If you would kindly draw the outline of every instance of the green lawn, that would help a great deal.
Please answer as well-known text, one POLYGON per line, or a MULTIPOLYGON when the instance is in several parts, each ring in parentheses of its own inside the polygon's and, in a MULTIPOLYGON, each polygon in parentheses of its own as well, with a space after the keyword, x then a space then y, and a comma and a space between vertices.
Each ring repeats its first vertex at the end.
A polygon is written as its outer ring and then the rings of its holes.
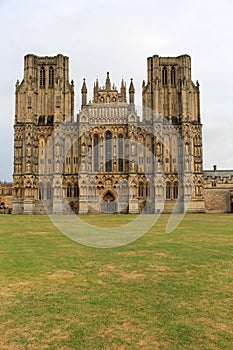
MULTIPOLYGON (((233 214, 217 215, 186 215, 178 228, 171 233, 164 233, 169 216, 161 216, 156 225, 146 234, 138 240, 123 247, 107 249, 100 249, 83 246, 72 241, 58 231, 46 216, 24 216, 0 215, 0 350, 37 349, 59 349, 131 349, 168 349, 197 350, 232 349, 233 339, 233 277, 233 214)), ((83 218, 94 225, 116 226, 131 220, 133 216, 122 216, 87 216, 83 218)))

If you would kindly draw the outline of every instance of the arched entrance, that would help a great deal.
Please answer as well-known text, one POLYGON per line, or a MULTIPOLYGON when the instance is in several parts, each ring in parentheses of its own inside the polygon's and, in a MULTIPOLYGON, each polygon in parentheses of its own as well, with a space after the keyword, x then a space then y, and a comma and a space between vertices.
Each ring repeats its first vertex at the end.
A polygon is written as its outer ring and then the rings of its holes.
POLYGON ((103 197, 103 199, 101 205, 101 209, 102 213, 107 213, 112 214, 117 212, 117 204, 113 195, 109 190, 103 197))

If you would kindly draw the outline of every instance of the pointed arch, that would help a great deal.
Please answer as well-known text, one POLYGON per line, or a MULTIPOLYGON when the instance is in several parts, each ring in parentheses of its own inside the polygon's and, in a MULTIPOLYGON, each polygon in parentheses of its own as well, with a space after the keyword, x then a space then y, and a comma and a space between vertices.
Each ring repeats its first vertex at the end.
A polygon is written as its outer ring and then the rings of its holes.
POLYGON ((103 213, 116 213, 117 211, 117 196, 115 192, 111 190, 108 190, 103 193, 102 198, 101 209, 103 213))

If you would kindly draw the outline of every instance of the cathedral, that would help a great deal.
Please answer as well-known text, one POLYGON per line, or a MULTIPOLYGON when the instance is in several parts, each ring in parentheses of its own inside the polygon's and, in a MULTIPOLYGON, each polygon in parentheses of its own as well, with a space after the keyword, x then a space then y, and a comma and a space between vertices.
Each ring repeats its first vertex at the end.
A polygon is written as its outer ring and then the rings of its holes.
POLYGON ((24 76, 21 82, 17 81, 15 95, 14 152, 13 199, 13 214, 39 214, 50 213, 54 214, 141 213, 151 214, 175 212, 204 212, 204 179, 202 153, 202 127, 200 115, 200 94, 198 81, 194 83, 191 76, 191 58, 187 54, 176 57, 161 57, 155 55, 147 59, 147 78, 142 84, 142 113, 138 114, 135 104, 135 90, 132 78, 128 85, 122 79, 118 88, 113 84, 108 71, 104 84, 97 79, 94 83, 92 100, 88 100, 88 85, 84 78, 81 90, 81 111, 76 115, 74 109, 74 83, 69 76, 69 58, 60 54, 53 57, 40 57, 29 53, 24 59, 24 76))

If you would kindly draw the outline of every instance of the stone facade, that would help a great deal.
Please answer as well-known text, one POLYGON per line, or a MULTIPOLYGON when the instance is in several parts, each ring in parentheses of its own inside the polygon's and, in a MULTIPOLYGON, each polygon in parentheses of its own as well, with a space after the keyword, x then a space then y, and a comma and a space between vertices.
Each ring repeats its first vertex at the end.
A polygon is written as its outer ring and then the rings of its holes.
POLYGON ((13 214, 38 214, 48 212, 59 214, 73 212, 82 214, 93 213, 153 213, 177 211, 204 212, 204 185, 202 163, 202 128, 200 116, 199 83, 194 84, 191 79, 191 58, 187 55, 163 58, 156 55, 147 59, 147 81, 142 84, 143 114, 140 118, 133 102, 135 91, 132 79, 127 90, 126 82, 122 81, 119 91, 112 83, 108 72, 105 85, 101 87, 98 80, 94 84, 92 101, 87 102, 87 86, 84 79, 81 91, 82 101, 81 113, 74 119, 74 81, 69 82, 69 58, 61 55, 53 57, 40 57, 33 55, 26 55, 24 61, 24 77, 21 83, 16 82, 16 105, 14 141, 14 183, 13 214))
POLYGON ((8 213, 8 209, 12 210, 12 183, 8 182, 1 182, 0 180, 0 213, 8 213))
POLYGON ((222 213, 233 212, 233 170, 217 170, 216 164, 212 170, 208 170, 204 171, 204 193, 205 211, 209 213, 222 213))

